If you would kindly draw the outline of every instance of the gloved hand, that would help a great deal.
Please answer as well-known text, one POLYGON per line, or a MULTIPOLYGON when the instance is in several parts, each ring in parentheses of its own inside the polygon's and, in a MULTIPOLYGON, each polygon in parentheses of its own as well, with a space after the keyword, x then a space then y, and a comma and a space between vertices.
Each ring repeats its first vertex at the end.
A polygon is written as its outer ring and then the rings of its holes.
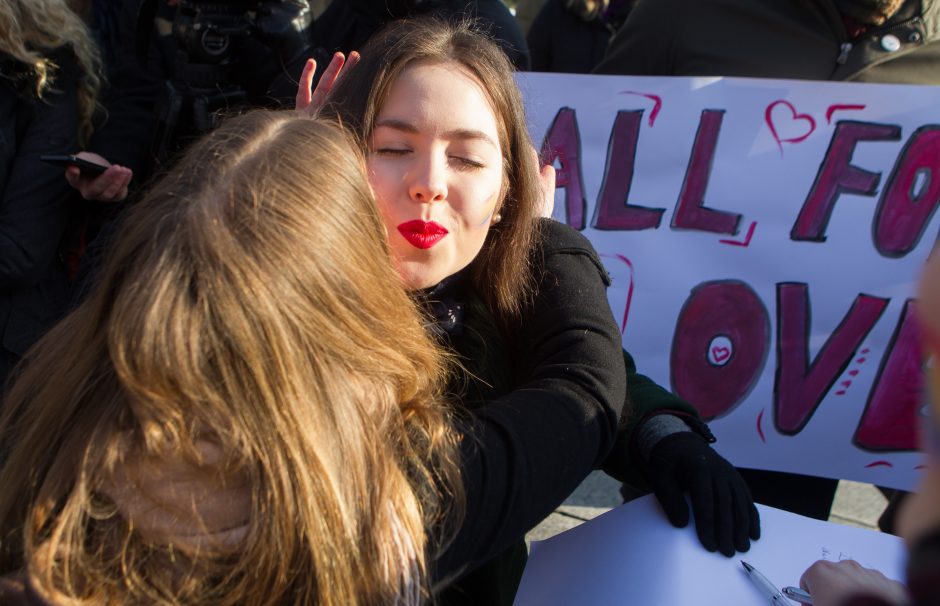
POLYGON ((685 527, 689 521, 689 513, 685 493, 690 494, 697 535, 707 551, 717 551, 730 558, 736 551, 745 552, 750 548, 750 540, 757 540, 760 536, 759 515, 746 484, 734 467, 709 446, 705 439, 696 433, 683 431, 669 435, 661 440, 653 447, 646 465, 647 479, 669 520, 675 527, 685 527))

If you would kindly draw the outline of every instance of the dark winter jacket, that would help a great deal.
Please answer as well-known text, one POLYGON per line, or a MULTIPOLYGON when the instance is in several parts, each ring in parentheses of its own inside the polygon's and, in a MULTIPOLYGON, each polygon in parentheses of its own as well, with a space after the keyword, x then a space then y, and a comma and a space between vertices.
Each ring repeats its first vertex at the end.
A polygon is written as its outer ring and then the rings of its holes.
POLYGON ((511 604, 525 561, 524 534, 560 505, 591 471, 600 467, 614 443, 625 396, 625 374, 621 356, 620 335, 605 295, 609 279, 594 249, 581 233, 552 220, 541 220, 542 244, 535 257, 534 275, 538 277, 537 295, 512 335, 502 334, 485 308, 471 292, 463 292, 463 325, 447 337, 450 346, 459 354, 468 371, 468 384, 459 378, 452 389, 463 394, 464 405, 472 409, 476 421, 485 420, 484 431, 464 440, 465 462, 463 469, 468 501, 466 520, 453 544, 438 562, 438 577, 445 580, 448 571, 476 569, 440 595, 440 604, 511 604))
POLYGON ((12 58, 0 55, 0 235, 0 384, 4 381, 11 366, 63 312, 67 303, 68 289, 65 268, 59 257, 59 246, 67 224, 70 188, 64 177, 62 168, 42 162, 40 156, 46 154, 72 154, 78 151, 77 130, 78 113, 77 98, 79 67, 71 53, 61 52, 54 57, 59 66, 53 87, 39 99, 15 75, 24 71, 12 58))
POLYGON ((850 39, 845 21, 833 0, 657 0, 653 2, 640 2, 612 41, 606 59, 595 69, 595 73, 634 75, 726 76, 921 84, 939 84, 940 79, 940 2, 936 0, 909 0, 883 25, 871 28, 855 39, 850 39))
POLYGON ((449 18, 466 16, 477 20, 480 26, 488 31, 518 70, 529 70, 530 60, 524 34, 507 7, 499 0, 346 0, 332 2, 325 12, 315 21, 311 42, 313 46, 324 49, 327 56, 338 50, 347 53, 361 48, 369 38, 385 24, 395 19, 426 14, 433 14, 449 18))
POLYGON ((531 70, 541 72, 572 73, 588 73, 604 58, 610 39, 625 20, 633 4, 633 0, 626 0, 588 20, 568 9, 565 0, 548 0, 535 18, 526 36, 531 58, 531 70))

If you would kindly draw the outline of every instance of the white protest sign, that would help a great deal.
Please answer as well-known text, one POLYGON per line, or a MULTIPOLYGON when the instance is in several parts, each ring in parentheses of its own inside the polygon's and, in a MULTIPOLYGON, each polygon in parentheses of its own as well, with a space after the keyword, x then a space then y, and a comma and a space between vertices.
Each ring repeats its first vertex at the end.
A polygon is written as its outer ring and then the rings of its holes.
POLYGON ((937 237, 936 209, 940 200, 940 88, 746 79, 630 77, 519 74, 534 140, 558 170, 555 218, 582 230, 602 255, 614 280, 609 299, 623 330, 623 342, 644 373, 696 405, 719 439, 717 448, 736 465, 864 481, 901 488, 913 487, 924 458, 917 450, 917 416, 921 401, 921 368, 912 298, 917 275, 937 237))

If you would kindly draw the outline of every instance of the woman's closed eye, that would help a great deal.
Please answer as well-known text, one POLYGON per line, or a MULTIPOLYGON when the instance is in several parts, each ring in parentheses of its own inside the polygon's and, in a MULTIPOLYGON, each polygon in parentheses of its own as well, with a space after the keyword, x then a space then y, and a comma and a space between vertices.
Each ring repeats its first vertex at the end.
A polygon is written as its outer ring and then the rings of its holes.
POLYGON ((467 170, 484 168, 486 167, 486 163, 480 160, 465 156, 455 155, 450 157, 451 162, 455 163, 459 169, 467 170))
POLYGON ((403 156, 412 152, 411 148, 404 147, 385 146, 374 149, 371 153, 375 154, 389 156, 403 156))

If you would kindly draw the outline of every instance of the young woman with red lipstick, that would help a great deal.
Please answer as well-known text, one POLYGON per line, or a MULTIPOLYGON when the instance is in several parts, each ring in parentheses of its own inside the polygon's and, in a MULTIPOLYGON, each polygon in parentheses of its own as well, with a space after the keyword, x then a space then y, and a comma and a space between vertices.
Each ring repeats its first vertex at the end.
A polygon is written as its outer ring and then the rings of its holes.
MULTIPOLYGON (((548 403, 567 403, 573 410, 608 409, 627 373, 647 410, 689 413, 688 423, 670 414, 644 420, 646 450, 626 430, 620 434, 614 457, 604 460, 612 444, 599 444, 597 449, 569 451, 563 469, 543 469, 533 459, 519 481, 525 484, 483 512, 484 519, 466 519, 465 526, 493 527, 487 523, 522 503, 533 525, 558 504, 556 474, 607 466, 621 478, 636 470, 646 473, 676 525, 688 523, 684 481, 692 474, 698 490, 692 492, 699 535, 706 548, 729 554, 748 548, 749 538, 758 538, 757 513, 739 476, 692 428, 700 429, 693 409, 635 372, 631 358, 621 350, 620 335, 605 297, 609 279, 595 251, 581 234, 554 221, 538 220, 544 196, 521 101, 508 60, 491 41, 468 25, 429 20, 395 22, 367 44, 358 63, 338 80, 318 112, 357 132, 367 155, 369 179, 381 211, 399 273, 434 318, 431 327, 460 358, 465 371, 451 382, 466 407, 485 412, 491 402, 511 402, 528 422, 525 432, 564 435, 566 424, 580 424, 577 414, 564 418, 546 418, 541 412, 548 403), (716 501, 728 506, 716 515, 716 501)), ((525 561, 524 526, 506 525, 479 538, 500 546, 512 534, 516 545, 458 582, 457 587, 441 596, 441 603, 510 604, 525 561)), ((506 437, 521 444, 513 456, 529 462, 522 433, 506 437)), ((309 80, 301 80, 300 106, 309 80)))

